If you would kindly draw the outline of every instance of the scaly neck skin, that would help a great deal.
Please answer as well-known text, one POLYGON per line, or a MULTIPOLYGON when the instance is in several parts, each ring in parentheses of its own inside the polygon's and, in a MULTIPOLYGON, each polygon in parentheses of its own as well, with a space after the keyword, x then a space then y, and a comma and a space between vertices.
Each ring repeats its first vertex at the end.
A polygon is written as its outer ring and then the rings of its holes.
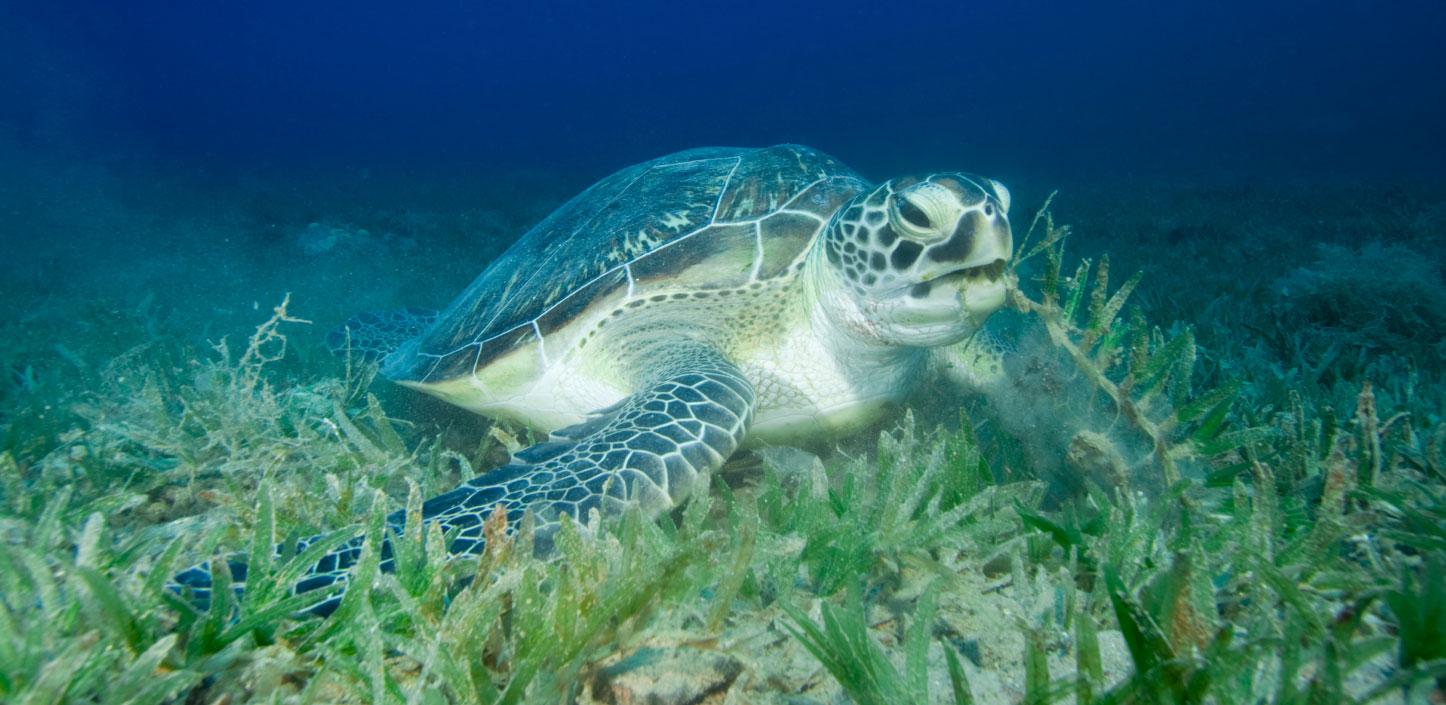
POLYGON ((927 359, 928 351, 923 348, 901 346, 885 342, 878 336, 878 327, 868 318, 857 299, 848 292, 842 278, 828 262, 820 247, 815 247, 800 275, 804 290, 804 300, 812 333, 832 354, 840 367, 849 371, 851 377, 863 383, 888 383, 899 375, 917 377, 916 371, 927 359))

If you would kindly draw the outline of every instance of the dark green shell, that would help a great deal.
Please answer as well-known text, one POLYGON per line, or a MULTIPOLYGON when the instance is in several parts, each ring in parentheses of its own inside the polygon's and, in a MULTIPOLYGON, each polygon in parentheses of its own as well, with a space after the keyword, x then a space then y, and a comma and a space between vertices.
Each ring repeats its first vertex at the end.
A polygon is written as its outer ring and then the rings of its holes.
POLYGON ((382 371, 393 380, 437 382, 469 374, 512 349, 544 339, 611 293, 666 285, 673 288, 702 289, 734 287, 780 275, 799 256, 838 207, 865 187, 863 180, 838 161, 818 151, 795 145, 781 145, 764 149, 704 148, 679 152, 618 171, 573 198, 525 234, 494 262, 419 336, 388 356, 382 371), (716 266, 721 259, 734 254, 745 265, 734 268, 716 266))

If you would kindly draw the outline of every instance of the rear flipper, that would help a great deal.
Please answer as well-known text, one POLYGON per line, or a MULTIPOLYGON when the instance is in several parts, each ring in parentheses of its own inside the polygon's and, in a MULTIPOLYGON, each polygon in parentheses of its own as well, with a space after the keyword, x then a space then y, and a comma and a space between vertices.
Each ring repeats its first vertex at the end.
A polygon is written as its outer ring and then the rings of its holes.
POLYGON ((363 313, 353 317, 330 332, 327 337, 327 344, 332 353, 340 356, 353 355, 367 361, 379 360, 397 349, 405 342, 416 337, 437 318, 438 312, 408 308, 396 311, 363 313))
MULTIPOLYGON (((615 515, 634 502, 650 515, 666 511, 684 500, 702 475, 718 468, 739 447, 750 420, 755 396, 752 386, 731 363, 707 348, 685 350, 658 365, 663 370, 645 388, 610 408, 599 411, 585 422, 556 431, 548 441, 517 452, 510 464, 477 477, 423 504, 423 523, 438 523, 449 540, 449 552, 459 555, 476 554, 483 549, 483 523, 499 505, 512 517, 531 511, 535 520, 535 547, 539 553, 549 553, 563 514, 585 521, 594 508, 603 516, 615 515)), ((300 594, 346 581, 360 553, 361 538, 356 538, 322 558, 293 589, 300 594)), ((212 582, 209 564, 201 564, 177 575, 172 590, 190 589, 198 604, 209 601, 212 582)), ((319 615, 329 614, 341 601, 337 594, 302 611, 319 615)), ((391 534, 400 535, 406 520, 403 511, 386 518, 391 534)), ((382 545, 382 571, 392 570, 390 544, 382 545)), ((245 581, 245 566, 230 560, 231 575, 245 581)))

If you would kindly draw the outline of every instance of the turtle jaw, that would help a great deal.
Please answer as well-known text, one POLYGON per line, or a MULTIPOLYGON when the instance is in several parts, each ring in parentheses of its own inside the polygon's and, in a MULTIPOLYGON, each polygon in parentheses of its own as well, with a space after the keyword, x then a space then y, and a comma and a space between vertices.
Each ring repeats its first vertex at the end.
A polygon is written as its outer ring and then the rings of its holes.
POLYGON ((997 258, 988 264, 963 269, 935 280, 936 285, 945 285, 944 291, 950 294, 957 291, 957 299, 963 314, 973 322, 976 329, 981 326, 988 317, 1004 305, 1007 291, 1005 276, 1007 261, 1002 258, 997 258))
POLYGON ((1003 306, 1006 296, 1006 261, 1000 257, 985 265, 958 268, 870 302, 866 307, 876 324, 879 337, 895 344, 916 347, 933 347, 955 343, 978 331, 992 313, 1003 306))
POLYGON ((882 337, 900 345, 930 347, 955 343, 978 331, 989 316, 1004 305, 1007 293, 1008 262, 1011 255, 1012 244, 1007 223, 1000 226, 980 228, 973 236, 973 246, 966 256, 957 261, 941 260, 918 265, 914 275, 889 292, 877 294, 873 299, 874 318, 882 323, 882 337))

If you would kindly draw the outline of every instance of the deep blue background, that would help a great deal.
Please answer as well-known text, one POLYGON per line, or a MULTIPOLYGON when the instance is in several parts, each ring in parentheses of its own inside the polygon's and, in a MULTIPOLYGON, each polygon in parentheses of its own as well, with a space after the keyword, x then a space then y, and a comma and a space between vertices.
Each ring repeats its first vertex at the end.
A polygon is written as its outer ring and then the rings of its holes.
POLYGON ((1337 176, 1441 175, 1446 156, 1445 2, 1061 2, 799 3, 770 2, 534 3, 452 2, 60 2, 0 8, 0 127, 22 145, 199 164, 214 170, 299 165, 346 168, 404 165, 475 169, 529 166, 597 172, 685 146, 798 141, 824 148, 872 173, 948 166, 1005 175, 1318 174, 1337 176))

